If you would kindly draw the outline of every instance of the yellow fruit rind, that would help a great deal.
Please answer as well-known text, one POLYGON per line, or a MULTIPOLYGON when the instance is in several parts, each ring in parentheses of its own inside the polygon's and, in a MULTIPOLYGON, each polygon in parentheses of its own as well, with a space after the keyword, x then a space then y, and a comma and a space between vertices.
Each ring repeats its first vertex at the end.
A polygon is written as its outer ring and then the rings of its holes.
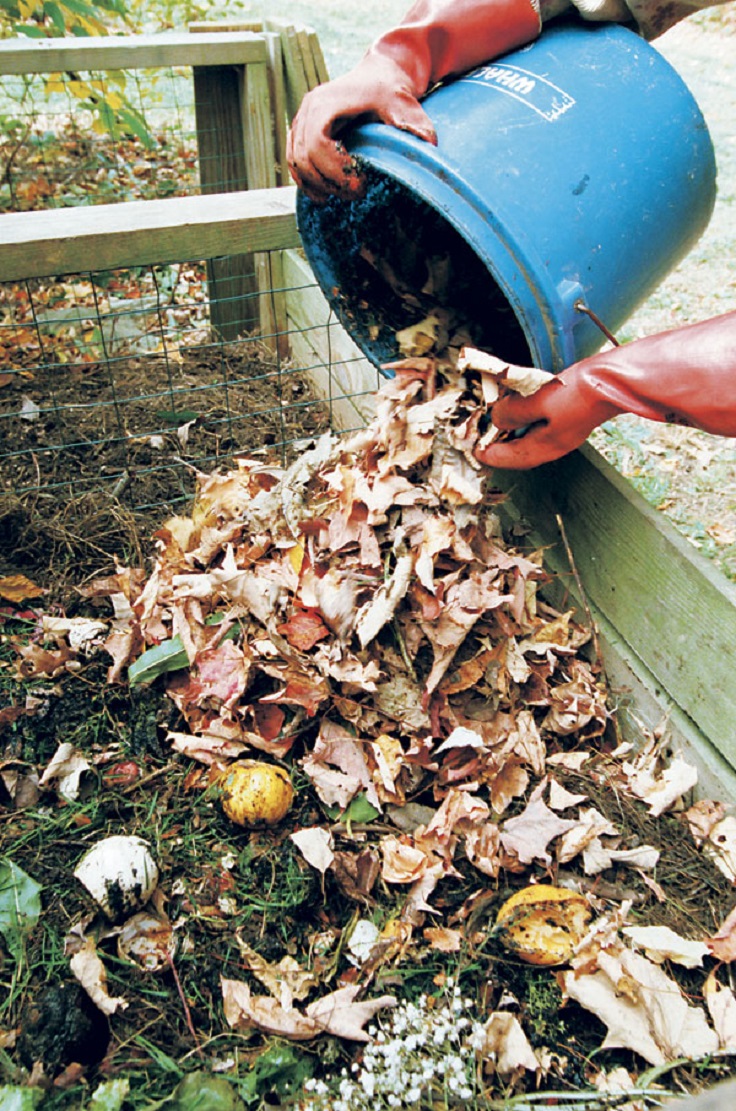
POLYGON ((286 770, 275 765, 256 761, 238 761, 230 766, 219 782, 221 806, 226 815, 237 824, 245 826, 274 825, 285 817, 293 801, 294 790, 286 770))
POLYGON ((592 914, 591 908, 583 896, 567 889, 541 884, 522 889, 504 903, 497 916, 494 933, 505 948, 527 963, 543 966, 554 966, 567 962, 585 933, 592 914))

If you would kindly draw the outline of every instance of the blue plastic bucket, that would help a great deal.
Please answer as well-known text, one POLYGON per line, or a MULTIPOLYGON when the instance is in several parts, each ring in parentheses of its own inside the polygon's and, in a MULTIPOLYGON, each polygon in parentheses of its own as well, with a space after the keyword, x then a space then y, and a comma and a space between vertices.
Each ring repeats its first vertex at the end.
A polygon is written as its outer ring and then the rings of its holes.
POLYGON ((611 330, 616 330, 690 248, 708 223, 715 197, 715 162, 712 144, 700 110, 684 82, 656 49, 620 25, 562 24, 548 28, 536 42, 438 88, 423 101, 439 135, 437 148, 383 124, 356 127, 346 144, 365 164, 369 185, 362 200, 316 205, 300 192, 296 211, 305 252, 321 287, 339 319, 372 362, 378 366, 399 356, 394 333, 438 305, 447 308, 453 324, 468 331, 472 343, 511 361, 557 370, 598 349, 605 339, 584 309, 593 311, 611 330))

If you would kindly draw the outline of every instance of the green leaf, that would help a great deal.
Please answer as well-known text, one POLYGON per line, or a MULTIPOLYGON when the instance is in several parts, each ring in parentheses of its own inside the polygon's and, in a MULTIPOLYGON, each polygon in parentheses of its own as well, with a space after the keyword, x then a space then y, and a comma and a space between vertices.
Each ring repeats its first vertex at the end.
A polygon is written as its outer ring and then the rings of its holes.
POLYGON ((339 807, 324 807, 325 811, 332 821, 342 820, 346 824, 357 823, 362 824, 370 822, 376 819, 380 813, 369 801, 364 794, 360 794, 353 799, 342 812, 339 807))
POLYGON ((118 1078, 100 1084, 93 1093, 89 1103, 87 1111, 119 1111, 128 1095, 130 1085, 127 1079, 118 1078))
POLYGON ((8 858, 0 858, 0 930, 12 955, 17 959, 22 955, 24 940, 37 923, 41 912, 41 903, 40 898, 41 886, 8 858))
POLYGON ((198 419, 201 414, 191 410, 173 411, 157 411, 156 415, 160 420, 178 427, 183 424, 198 419))
POLYGON ((1 1085, 0 1090, 0 1110, 5 1111, 34 1111, 39 1106, 45 1095, 44 1091, 37 1087, 23 1087, 12 1085, 1 1085))
POLYGON ((13 24, 13 32, 33 38, 46 38, 47 36, 41 27, 36 26, 17 24, 13 24))
POLYGON ((313 1065, 311 1059, 291 1046, 276 1044, 265 1050, 256 1060, 252 1070, 240 1080, 238 1086, 241 1096, 249 1103, 261 1100, 270 1093, 275 1093, 280 1097, 287 1097, 301 1089, 305 1080, 313 1075, 313 1065))
POLYGON ((245 1106, 232 1083, 223 1076, 214 1075, 204 1070, 200 1070, 186 1075, 177 1086, 173 1094, 175 1111, 245 1111, 245 1106))
POLYGON ((128 107, 121 107, 118 111, 118 118, 125 129, 139 139, 148 149, 153 146, 153 140, 143 117, 128 107))
POLYGON ((131 687, 152 682, 161 675, 187 667, 189 663, 188 656, 180 636, 178 635, 146 650, 128 669, 128 682, 131 687))
MULTIPOLYGON (((179 634, 172 638, 148 649, 128 668, 128 682, 131 687, 152 682, 160 676, 189 666, 189 659, 179 634)), ((218 612, 207 618, 205 625, 215 625, 221 622, 224 615, 218 612)), ((233 639, 239 631, 239 626, 235 623, 222 640, 233 639)))
POLYGON ((58 3, 53 0, 45 0, 43 7, 45 15, 48 15, 57 30, 63 35, 66 31, 66 26, 63 12, 58 3))

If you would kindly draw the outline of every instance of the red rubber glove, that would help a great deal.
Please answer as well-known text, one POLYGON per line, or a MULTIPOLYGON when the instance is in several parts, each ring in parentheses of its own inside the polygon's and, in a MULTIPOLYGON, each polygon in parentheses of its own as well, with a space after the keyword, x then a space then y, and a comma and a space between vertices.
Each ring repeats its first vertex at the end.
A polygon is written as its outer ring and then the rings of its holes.
POLYGON ((400 25, 380 37, 352 71, 315 89, 305 96, 290 129, 287 152, 291 175, 299 186, 314 200, 321 201, 334 194, 350 199, 360 194, 361 183, 350 155, 337 140, 347 124, 361 116, 387 123, 436 144, 434 127, 419 103, 419 98, 444 77, 469 70, 493 57, 532 40, 540 33, 541 21, 534 0, 417 0, 400 25))
POLYGON ((723 436, 736 436, 736 311, 704 322, 634 341, 575 363, 531 396, 505 395, 493 406, 490 418, 503 433, 528 428, 518 438, 499 440, 475 451, 479 461, 494 468, 528 469, 561 457, 582 444, 595 427, 621 413, 631 413, 657 421, 688 425, 723 436))

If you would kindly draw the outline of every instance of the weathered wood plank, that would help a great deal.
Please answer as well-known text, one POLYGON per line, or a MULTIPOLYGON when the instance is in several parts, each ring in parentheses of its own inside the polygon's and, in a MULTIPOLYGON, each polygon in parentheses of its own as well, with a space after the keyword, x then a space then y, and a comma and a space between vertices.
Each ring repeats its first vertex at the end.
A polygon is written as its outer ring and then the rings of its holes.
POLYGON ((0 75, 40 74, 54 72, 97 70, 123 70, 177 66, 213 66, 263 63, 267 62, 267 49, 262 37, 252 32, 236 32, 226 36, 220 33, 192 34, 188 32, 163 32, 158 34, 60 39, 6 40, 0 42, 0 75))
POLYGON ((275 155, 277 171, 277 184, 284 185, 291 183, 286 154, 287 136, 286 98, 284 80, 283 56, 280 35, 270 32, 263 32, 269 54, 268 76, 271 108, 272 111, 275 155))
POLYGON ((320 41, 316 32, 308 27, 307 34, 316 71, 318 83, 324 83, 330 80, 328 69, 325 60, 320 41))
MULTIPOLYGON (((246 169, 246 176, 249 188, 271 188, 276 186, 276 159, 267 65, 263 64, 241 67, 241 112, 246 169)), ((279 330, 276 315, 277 307, 275 298, 271 294, 271 268, 268 254, 253 255, 256 288, 260 295, 253 304, 256 318, 262 336, 274 336, 279 330)), ((248 328, 252 328, 248 302, 240 306, 240 315, 248 328)))
POLYGON ((284 69, 284 80, 287 115, 290 121, 296 113, 303 98, 308 91, 309 87, 297 31, 295 27, 285 21, 276 19, 269 19, 264 22, 264 29, 280 34, 284 69))
POLYGON ((337 322, 315 281, 310 268, 304 259, 294 251, 286 251, 283 256, 284 282, 292 356, 305 368, 317 392, 331 404, 334 428, 354 429, 368 422, 375 415, 375 392, 380 380, 379 372, 364 356, 348 335, 337 322))
POLYGON ((269 292, 262 295, 269 298, 269 314, 262 314, 262 334, 265 343, 274 349, 280 359, 285 360, 291 356, 288 318, 284 279, 283 252, 276 251, 260 254, 258 258, 262 269, 262 288, 269 292))
POLYGON ((17 281, 29 278, 217 257, 237 253, 277 250, 300 245, 295 216, 296 187, 144 201, 0 215, 0 281, 17 281))
POLYGON ((240 19, 242 20, 195 21, 188 24, 188 32, 193 33, 206 33, 223 32, 227 33, 247 31, 260 33, 263 29, 263 20, 250 20, 240 19))
POLYGON ((297 39, 302 58, 302 62, 308 89, 313 89, 320 83, 312 50, 312 45, 306 28, 300 27, 296 29, 297 39))
POLYGON ((591 449, 586 448, 557 462, 527 473, 497 472, 495 477, 522 515, 532 523, 546 545, 549 566, 567 572, 569 567, 555 516, 561 517, 589 603, 599 612, 627 647, 634 665, 643 665, 652 676, 654 692, 663 705, 675 706, 712 743, 732 767, 736 767, 736 681, 733 674, 736 655, 736 588, 716 570, 609 465, 591 449))

